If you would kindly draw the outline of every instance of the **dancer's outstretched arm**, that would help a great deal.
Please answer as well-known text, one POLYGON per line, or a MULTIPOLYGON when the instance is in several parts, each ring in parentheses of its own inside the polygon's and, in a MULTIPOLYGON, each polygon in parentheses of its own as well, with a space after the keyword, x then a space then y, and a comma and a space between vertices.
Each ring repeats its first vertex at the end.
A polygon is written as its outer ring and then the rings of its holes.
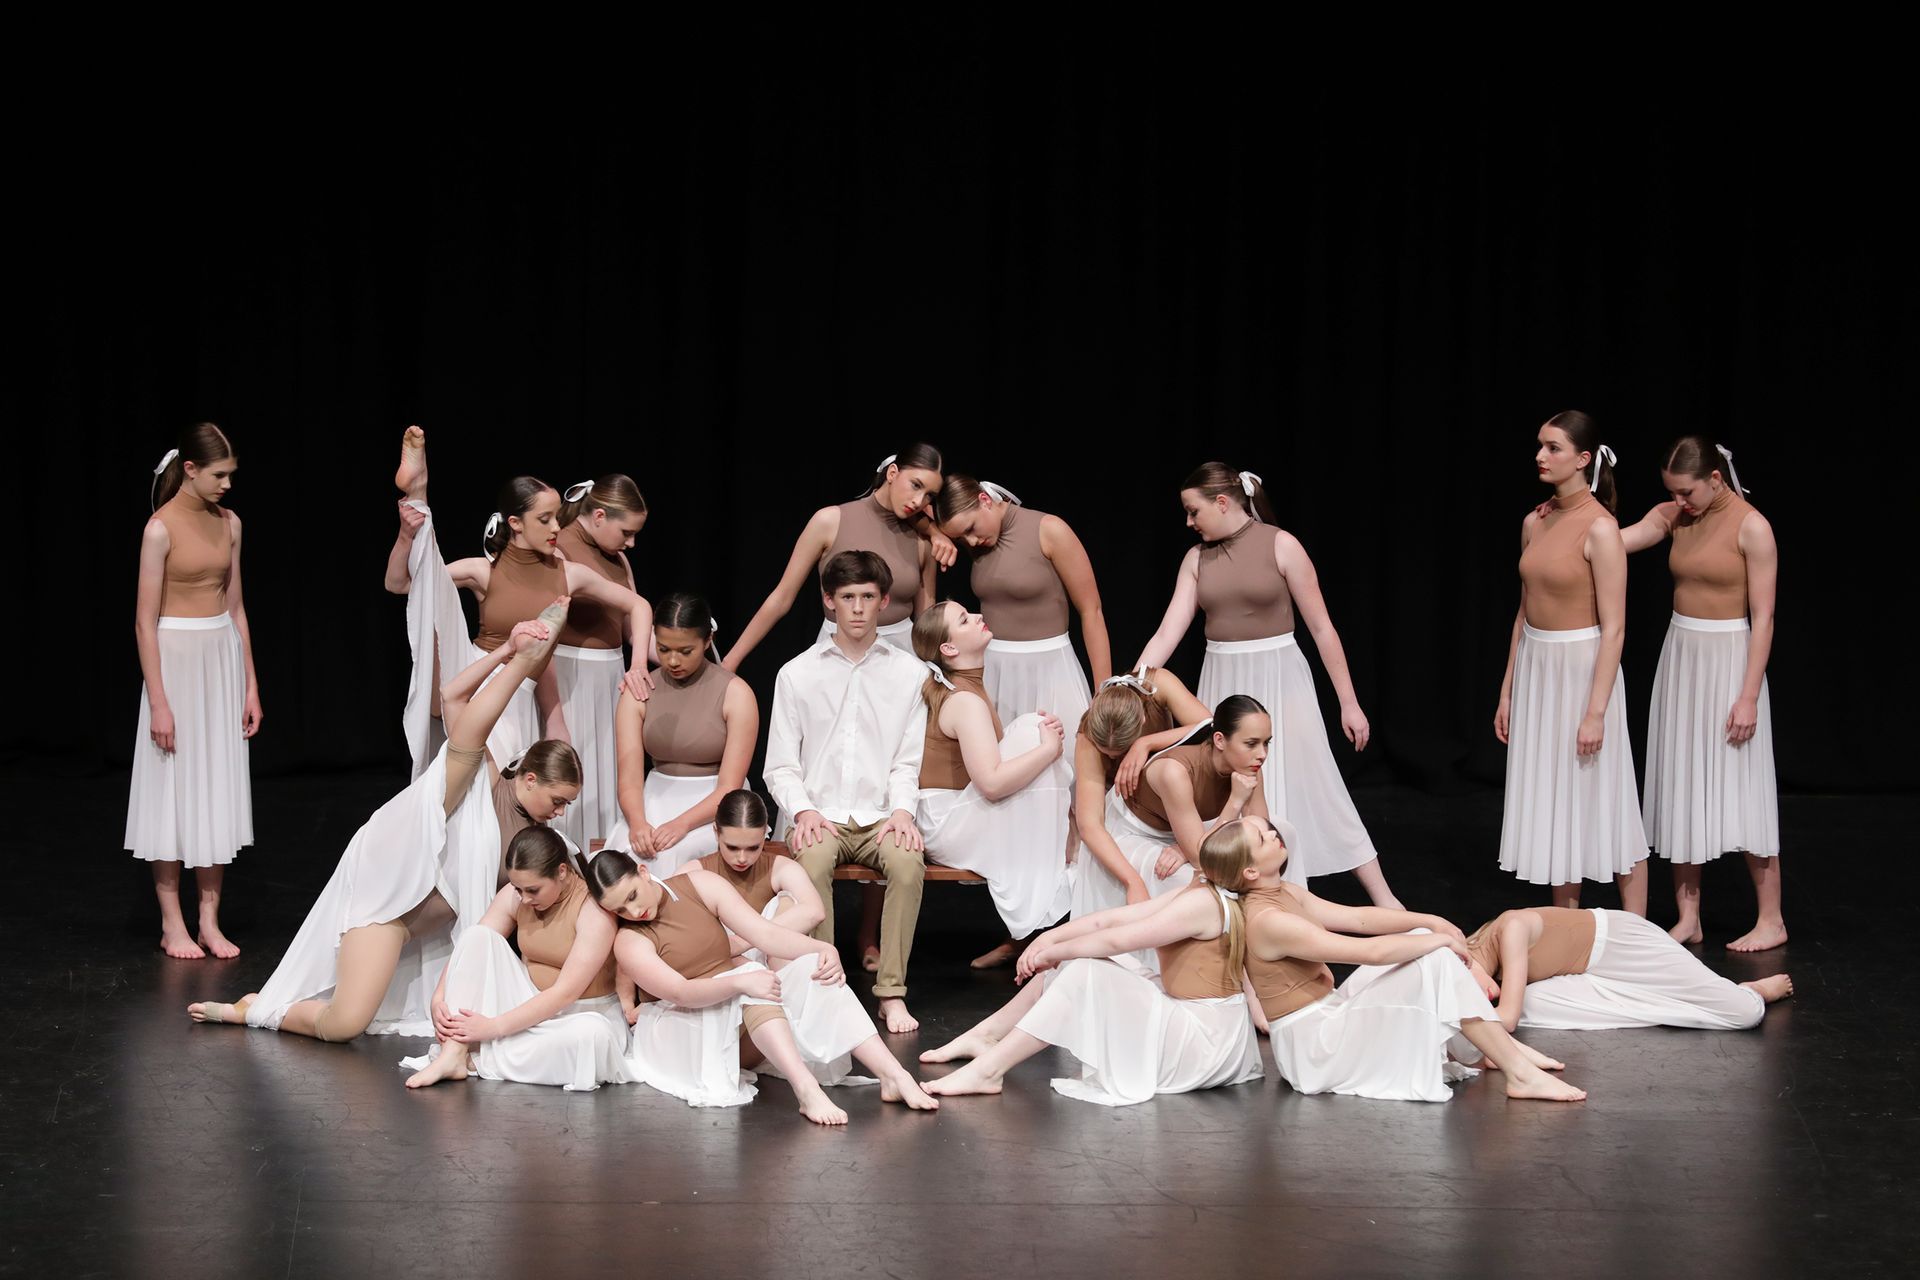
POLYGON ((1354 907, 1330 901, 1303 891, 1304 904, 1314 920, 1326 929, 1343 933, 1366 935, 1401 933, 1423 928, 1465 941, 1465 934, 1457 926, 1441 916, 1373 906, 1354 907))
POLYGON ((1197 608, 1197 580, 1198 548, 1191 548, 1183 559, 1176 578, 1176 587, 1160 626, 1148 642, 1134 665, 1158 667, 1171 655, 1191 625, 1197 608))
POLYGON ((1668 536, 1678 518, 1679 511, 1677 502, 1670 500, 1652 507, 1643 518, 1632 525, 1621 528, 1621 536, 1625 551, 1630 554, 1656 546, 1668 536))
POLYGON ((1053 566, 1080 620, 1082 637, 1096 687, 1112 676, 1112 652, 1102 604, 1090 559, 1078 537, 1066 522, 1053 515, 1045 515, 1041 521, 1039 541, 1042 552, 1053 566))
MULTIPOLYGON (((636 637, 651 637, 653 625, 651 606, 644 597, 602 577, 586 566, 568 562, 565 567, 569 592, 623 615, 625 627, 636 637)), ((645 701, 652 689, 652 681, 648 668, 649 643, 636 643, 624 686, 635 698, 645 701)))
POLYGON ((1202 888, 1161 897, 1158 901, 1096 914, 1082 919, 1091 920, 1110 915, 1115 918, 1093 929, 1070 936, 1036 939, 1021 957, 1015 976, 1029 976, 1075 958, 1105 958, 1167 945, 1184 939, 1217 937, 1222 926, 1219 901, 1210 888, 1202 888))
POLYGON ((1358 938, 1332 932, 1307 919, 1284 911, 1260 912, 1248 926, 1248 944, 1262 959, 1275 960, 1289 957, 1322 963, 1385 966, 1404 963, 1441 949, 1452 949, 1465 963, 1471 959, 1463 943, 1450 935, 1436 932, 1391 934, 1382 936, 1358 938))
POLYGON ((778 977, 765 969, 743 974, 726 974, 700 979, 687 979, 661 959, 653 942, 637 930, 622 928, 617 931, 614 950, 619 971, 652 996, 686 1009, 708 1008, 742 995, 771 1000, 779 999, 778 977))
POLYGON ((1016 966, 1016 977, 1022 980, 1038 970, 1027 959, 1037 948, 1069 945, 1082 938, 1109 929, 1120 928, 1146 921, 1171 909, 1172 905, 1187 894, 1176 893, 1084 915, 1042 932, 1030 941, 1016 966))
POLYGON ((802 587, 810 580, 817 580, 817 565, 838 535, 840 513, 836 506, 815 511, 797 540, 778 583, 747 624, 722 660, 722 665, 736 674, 740 665, 775 625, 791 610, 802 587))
POLYGON ((846 979, 836 948, 830 943, 814 939, 769 921, 749 907, 736 891, 720 877, 698 866, 684 872, 703 900, 728 930, 773 958, 789 960, 808 954, 819 955, 820 961, 813 981, 827 985, 842 985, 846 979))
POLYGON ((566 613, 568 597, 560 597, 536 619, 516 625, 506 644, 460 673, 442 692, 443 713, 448 733, 445 803, 449 815, 457 808, 485 758, 485 744, 520 683, 537 672, 550 655, 566 613), (506 668, 497 679, 486 682, 487 675, 504 663, 506 668))
POLYGON ((1276 530, 1274 542, 1276 563, 1287 583, 1300 619, 1307 627, 1339 700, 1343 732, 1356 750, 1364 750, 1370 739, 1370 725, 1359 704, 1341 640, 1330 618, 1312 561, 1298 540, 1283 530, 1276 530))
POLYGON ((1096 862, 1118 881, 1125 891, 1128 903, 1144 902, 1150 895, 1145 882, 1124 855, 1104 824, 1106 795, 1103 783, 1104 759, 1096 747, 1082 734, 1075 734, 1075 773, 1073 817, 1080 840, 1096 862))

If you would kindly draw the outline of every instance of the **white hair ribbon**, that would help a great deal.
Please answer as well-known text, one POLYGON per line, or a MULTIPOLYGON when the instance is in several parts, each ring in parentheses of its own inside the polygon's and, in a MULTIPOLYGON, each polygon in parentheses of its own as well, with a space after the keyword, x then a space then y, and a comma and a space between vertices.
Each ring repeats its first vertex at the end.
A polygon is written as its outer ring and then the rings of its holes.
POLYGON ((159 463, 152 471, 155 476, 161 475, 166 469, 179 455, 179 450, 175 448, 169 450, 162 458, 159 463))
POLYGON ((1129 687, 1145 695, 1151 696, 1155 690, 1145 681, 1144 674, 1147 668, 1143 663, 1136 671, 1110 677, 1102 682, 1100 686, 1101 691, 1116 687, 1129 687))
POLYGON ((1253 496, 1255 485, 1264 485, 1263 477, 1249 471, 1243 470, 1238 473, 1238 479, 1245 495, 1250 498, 1253 496))
POLYGON ((928 668, 936 682, 951 692, 957 692, 956 688, 951 682, 942 667, 937 663, 930 661, 924 661, 924 665, 928 668))
POLYGON ((896 460, 898 454, 890 454, 880 461, 876 468, 876 472, 884 472, 888 466, 892 465, 896 460))
POLYGON ((590 493, 595 482, 591 480, 584 480, 571 486, 564 491, 564 499, 568 502, 575 502, 590 493))
POLYGON ((1223 888, 1217 885, 1213 885, 1215 891, 1224 898, 1236 901, 1241 899, 1241 893, 1223 888))
POLYGON ((1716 444, 1716 450, 1723 458, 1727 465, 1729 479, 1736 491, 1743 495, 1748 492, 1740 483, 1734 465, 1732 452, 1723 445, 1716 444))
POLYGON ((1595 452, 1590 480, 1590 488, 1597 489, 1602 460, 1610 467, 1617 467, 1617 457, 1614 451, 1603 443, 1599 445, 1595 452))
POLYGON ((981 489, 990 494, 998 501, 1015 505, 1024 505, 1019 497, 997 483, 983 480, 980 484, 981 489))
MULTIPOLYGON (((502 522, 503 518, 500 512, 496 511, 489 516, 483 532, 483 542, 490 542, 496 535, 502 522)), ((495 559, 495 552, 483 546, 487 558, 490 562, 495 559)))

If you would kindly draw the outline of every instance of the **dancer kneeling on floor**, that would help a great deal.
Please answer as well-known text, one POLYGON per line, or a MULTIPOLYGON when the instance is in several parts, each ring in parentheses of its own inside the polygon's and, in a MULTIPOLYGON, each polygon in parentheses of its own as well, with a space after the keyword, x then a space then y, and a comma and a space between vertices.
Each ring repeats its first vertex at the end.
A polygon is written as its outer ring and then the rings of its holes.
POLYGON ((433 997, 432 1010, 437 1044, 427 1056, 401 1060, 413 1073, 406 1086, 416 1088, 477 1074, 483 1078, 586 1090, 623 1080, 627 1026, 614 991, 614 921, 591 900, 582 877, 570 864, 566 839, 552 828, 534 825, 516 834, 504 858, 509 884, 499 891, 481 921, 461 934, 433 997), (517 933, 519 956, 507 943, 517 933))
POLYGON ((1440 917, 1378 907, 1354 908, 1326 901, 1282 879, 1295 834, 1289 824, 1248 817, 1215 830, 1202 848, 1209 865, 1236 858, 1244 868, 1235 883, 1245 886, 1248 979, 1268 1026, 1276 1065, 1284 1079, 1301 1094, 1340 1093, 1389 1100, 1448 1101, 1448 1082, 1472 1075, 1458 1064, 1486 1059, 1504 1072, 1508 1097, 1582 1101, 1586 1093, 1546 1074, 1563 1066, 1519 1043, 1501 1025, 1482 987, 1468 967, 1468 949, 1458 929, 1440 917), (1336 991, 1328 963, 1358 964, 1336 991))
POLYGON ((1243 882, 1248 850, 1238 845, 1203 861, 1204 876, 1179 893, 1086 916, 1041 934, 1022 954, 1016 973, 1027 987, 1000 1010, 945 1046, 920 1055, 928 1064, 971 1056, 971 1063, 925 1087, 937 1096, 1000 1092, 1007 1070, 1053 1043, 1069 1052, 1083 1064, 1079 1078, 1054 1079, 1051 1087, 1067 1096, 1114 1107, 1142 1102, 1155 1095, 1235 1084, 1261 1077, 1261 1061, 1243 993, 1245 921, 1240 894, 1218 886, 1243 882), (1145 947, 1158 949, 1160 978, 1148 977, 1125 955, 1145 947))
POLYGON ((820 1084, 846 1082, 849 1056, 876 1073, 884 1099, 927 1110, 938 1106, 886 1050, 872 1022, 848 987, 834 947, 774 924, 753 911, 720 877, 695 864, 663 882, 623 850, 602 850, 589 865, 589 882, 601 906, 623 921, 613 945, 622 987, 630 981, 638 990, 627 1064, 634 1078, 697 1106, 737 1106, 752 1100, 757 1090, 742 1070, 743 1035, 792 1086, 805 1117, 818 1124, 845 1124, 847 1113, 827 1100, 820 1084), (729 931, 766 953, 769 963, 743 962, 730 950, 729 931))
POLYGON ((1479 977, 1497 988, 1499 1018, 1510 1032, 1520 1026, 1576 1031, 1658 1026, 1720 1030, 1744 1029, 1759 1025, 1767 1005, 1792 994, 1792 982, 1786 973, 1740 984, 1712 972, 1665 929, 1634 913, 1605 909, 1532 908, 1508 910, 1475 931, 1467 941, 1479 977))

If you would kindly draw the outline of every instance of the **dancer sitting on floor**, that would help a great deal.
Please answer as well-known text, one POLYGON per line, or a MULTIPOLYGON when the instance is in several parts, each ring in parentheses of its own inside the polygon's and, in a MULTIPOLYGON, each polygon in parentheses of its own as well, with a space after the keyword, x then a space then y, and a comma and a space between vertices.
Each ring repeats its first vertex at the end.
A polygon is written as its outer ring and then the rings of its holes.
POLYGON ((1206 839, 1204 858, 1241 860, 1248 938, 1248 980, 1268 1024, 1274 1057, 1283 1078, 1301 1094, 1340 1093, 1387 1100, 1449 1101, 1448 1082, 1472 1075, 1458 1064, 1486 1059, 1503 1071, 1508 1097, 1582 1101, 1586 1093, 1546 1074, 1563 1066, 1519 1043, 1502 1026, 1468 963, 1467 947, 1459 929, 1440 917, 1378 907, 1354 908, 1326 901, 1283 879, 1284 866, 1297 839, 1289 823, 1247 818, 1219 827, 1206 839), (1330 962, 1360 965, 1336 991, 1328 966, 1330 962))
POLYGON ((621 977, 638 988, 628 1065, 633 1077, 696 1106, 740 1106, 755 1097, 755 1086, 741 1073, 743 1036, 790 1082, 805 1117, 818 1124, 845 1124, 847 1113, 827 1100, 820 1084, 870 1083, 847 1075, 849 1056, 876 1073, 884 1099, 928 1111, 938 1106, 886 1050, 869 1016, 849 989, 835 948, 761 918, 722 878, 695 864, 663 882, 625 851, 604 849, 589 864, 589 880, 601 906, 624 921, 613 946, 621 977), (744 962, 731 951, 729 931, 768 955, 768 963, 744 962))
MULTIPOLYGON (((698 864, 727 882, 750 907, 781 927, 803 934, 812 932, 826 916, 819 893, 798 860, 767 848, 768 811, 764 800, 752 790, 738 789, 720 799, 713 825, 717 850, 698 860, 698 864)), ((730 935, 731 948, 737 956, 754 950, 745 939, 730 935)))
POLYGON ((1085 916, 1043 933, 1023 952, 1016 973, 1027 986, 1000 1010, 948 1044, 920 1055, 925 1064, 969 1057, 974 1060, 946 1077, 925 1083, 928 1092, 942 1096, 1000 1092, 1006 1072, 1051 1043, 1068 1051, 1083 1064, 1079 1078, 1056 1078, 1051 1087, 1067 1096, 1114 1107, 1142 1102, 1158 1093, 1177 1093, 1250 1081, 1262 1075, 1260 1056, 1242 991, 1245 956, 1245 922, 1240 895, 1219 886, 1241 882, 1247 851, 1240 848, 1210 857, 1203 865, 1205 877, 1178 893, 1085 916), (1121 957, 1144 948, 1158 949, 1160 977, 1155 980, 1121 957))
POLYGON ((629 1031, 614 986, 614 921, 592 900, 583 879, 570 863, 566 839, 556 830, 536 825, 520 831, 509 844, 505 860, 510 884, 499 891, 480 922, 460 935, 434 994, 432 1010, 437 1043, 427 1056, 403 1059, 400 1065, 412 1071, 406 1087, 417 1088, 469 1076, 586 1090, 627 1079, 623 1061, 629 1031), (518 937, 518 956, 507 939, 518 937))
POLYGON ((338 1042, 366 1034, 432 1035, 431 993, 460 931, 480 921, 495 896, 506 846, 518 831, 561 812, 578 789, 578 764, 566 744, 538 744, 532 749, 573 770, 569 781, 523 773, 504 776, 491 765, 485 743, 521 682, 538 676, 556 640, 567 602, 563 596, 533 621, 516 625, 506 644, 465 670, 441 693, 450 737, 424 773, 376 812, 352 839, 325 888, 266 985, 235 1003, 203 1002, 188 1006, 195 1021, 240 1023, 338 1042))
POLYGON ((1784 973, 1740 984, 1714 973, 1663 928, 1631 912, 1601 909, 1526 908, 1509 910, 1480 927, 1466 940, 1478 975, 1498 998, 1499 1019, 1510 1032, 1520 1026, 1574 1031, 1659 1026, 1720 1030, 1746 1029, 1760 1024, 1767 1005, 1793 994, 1791 979, 1784 973))

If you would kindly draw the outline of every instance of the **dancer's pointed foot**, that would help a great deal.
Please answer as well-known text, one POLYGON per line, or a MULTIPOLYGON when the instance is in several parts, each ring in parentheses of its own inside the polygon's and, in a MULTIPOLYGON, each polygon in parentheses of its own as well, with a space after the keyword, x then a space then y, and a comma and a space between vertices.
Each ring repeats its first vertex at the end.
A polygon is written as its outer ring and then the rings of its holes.
POLYGON ((1793 983, 1787 973, 1780 973, 1761 979, 1740 984, 1757 992, 1769 1004, 1794 995, 1793 983))
POLYGON ((424 431, 418 425, 408 427, 403 434, 399 464, 394 477, 395 484, 410 499, 424 501, 426 497, 428 473, 424 431))
POLYGON ((248 993, 238 1001, 230 1004, 210 1001, 190 1004, 187 1010, 193 1021, 209 1023, 245 1024, 247 1008, 258 997, 258 993, 248 993))
POLYGON ((1002 1090, 1002 1076, 990 1074, 981 1068, 977 1060, 940 1079, 922 1082, 922 1088, 928 1094, 940 1097, 999 1094, 1002 1090))
POLYGON ((970 969, 983 970, 1001 967, 1011 963, 1017 958, 1018 952, 1017 944, 1009 940, 970 961, 970 969))
POLYGON ((442 1044, 427 1066, 409 1076, 405 1083, 407 1088, 414 1089, 427 1087, 445 1080, 465 1080, 469 1074, 469 1057, 463 1045, 457 1048, 450 1044, 442 1044))
MULTIPOLYGON (((1516 1050, 1533 1066, 1545 1071, 1559 1071, 1565 1069, 1565 1064, 1538 1051, 1516 1039, 1512 1042, 1516 1050)), ((1483 1055, 1479 1061, 1468 1065, 1491 1071, 1500 1071, 1499 1064, 1489 1056, 1483 1055)))
POLYGON ((903 1103, 914 1111, 933 1111, 939 1108, 939 1102, 922 1089, 919 1083, 903 1070, 897 1074, 881 1081, 881 1096, 883 1101, 903 1103))
POLYGON ((1727 944, 1727 950, 1747 953, 1765 951, 1784 945, 1788 940, 1788 934, 1783 923, 1761 923, 1746 934, 1727 944))
POLYGON ((878 1000, 878 1011, 887 1031, 893 1034, 907 1034, 918 1030, 920 1023, 908 1010, 903 998, 897 997, 888 997, 878 1000))
POLYGON ((941 1046, 921 1053, 918 1057, 919 1062, 932 1064, 979 1057, 998 1042, 999 1037, 991 1036, 974 1029, 969 1031, 941 1046))
POLYGON ((203 959, 206 953, 188 934, 183 924, 177 928, 164 928, 159 946, 168 957, 182 959, 203 959))

